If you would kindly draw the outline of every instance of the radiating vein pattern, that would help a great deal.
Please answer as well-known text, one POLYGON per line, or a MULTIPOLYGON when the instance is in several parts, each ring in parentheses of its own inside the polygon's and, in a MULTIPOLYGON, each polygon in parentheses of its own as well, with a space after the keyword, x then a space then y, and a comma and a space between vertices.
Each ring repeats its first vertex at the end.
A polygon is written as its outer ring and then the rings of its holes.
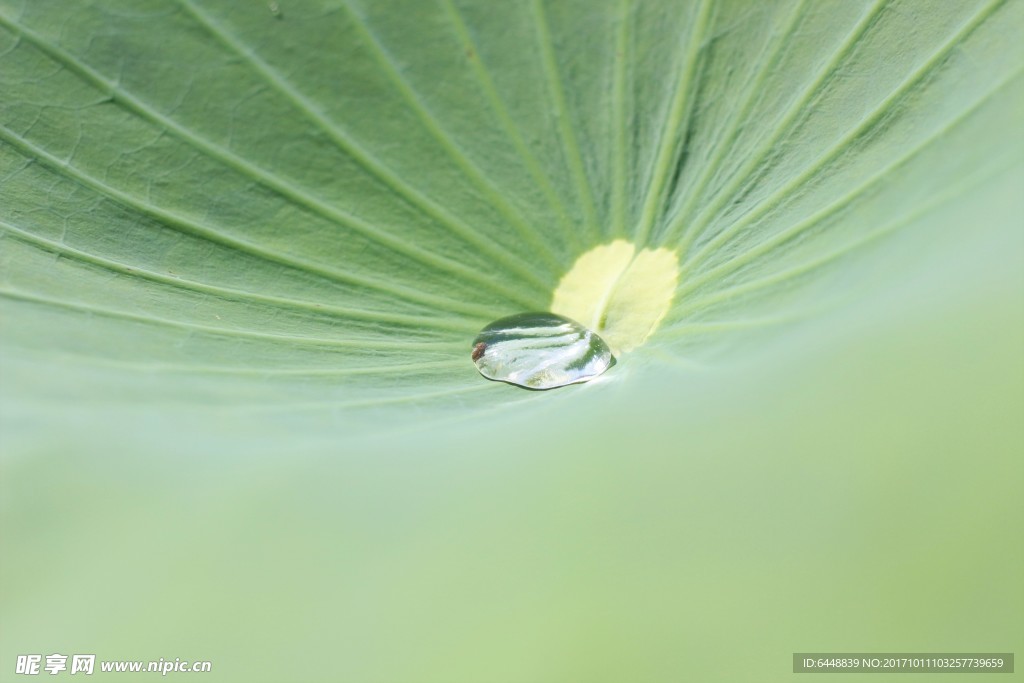
MULTIPOLYGON (((916 0, 649 0, 290 0, 284 11, 231 0, 47 0, 0 0, 0 330, 11 377, 33 377, 32 368, 115 387, 126 400, 147 399, 147 377, 184 402, 200 396, 260 412, 280 402, 338 410, 397 404, 487 408, 513 399, 499 386, 484 392, 464 349, 473 333, 490 320, 550 305, 553 287, 581 254, 614 238, 677 251, 682 265, 674 308, 649 343, 668 359, 802 318, 833 291, 862 291, 871 255, 906 234, 926 242, 941 237, 933 217, 1018 167, 1024 155, 1024 58, 1016 36, 1024 23, 1022 0, 921 3, 916 0)), ((73 401, 66 380, 54 379, 47 391, 73 401)))

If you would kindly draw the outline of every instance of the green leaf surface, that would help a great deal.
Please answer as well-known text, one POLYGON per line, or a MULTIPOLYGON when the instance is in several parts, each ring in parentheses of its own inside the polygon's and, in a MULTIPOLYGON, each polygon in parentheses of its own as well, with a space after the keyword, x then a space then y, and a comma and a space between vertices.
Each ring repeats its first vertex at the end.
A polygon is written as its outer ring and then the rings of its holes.
POLYGON ((102 375, 103 390, 88 380, 90 402, 213 402, 264 408, 319 403, 328 409, 383 402, 437 407, 498 405, 522 397, 481 384, 466 356, 467 340, 490 319, 549 306, 553 288, 581 252, 614 237, 681 250, 684 264, 675 310, 651 345, 670 355, 691 358, 716 346, 712 330, 802 311, 779 291, 827 271, 839 271, 881 237, 921 222, 1020 158, 1020 136, 1003 136, 1021 116, 1021 58, 1013 38, 1023 13, 1020 2, 896 3, 625 3, 293 2, 279 8, 223 2, 6 2, 0 14, 3 283, 6 346, 15 377, 46 376, 6 388, 27 398, 58 403, 80 373, 102 375))
POLYGON ((0 414, 5 482, 5 617, 2 667, 17 653, 106 646, 105 656, 221 658, 225 680, 500 680, 787 680, 790 653, 814 648, 1020 651, 1020 549, 1005 553, 998 539, 1019 531, 1024 367, 1021 363, 1024 184, 1024 3, 1019 0, 277 0, 0 0, 0 414), (550 307, 556 285, 583 253, 618 239, 681 256, 674 304, 652 336, 594 383, 536 394, 482 379, 468 356, 477 331, 499 317, 550 307), (992 592, 942 601, 935 595, 974 576, 966 554, 947 564, 932 518, 988 565, 992 592), (340 649, 342 669, 289 668, 287 653, 340 649), (888 468, 905 482, 923 473, 930 488, 904 490, 875 478, 888 468), (83 599, 89 609, 55 626, 43 616, 83 599), (887 554, 856 555, 882 534, 887 554), (828 554, 816 555, 803 541, 825 536, 828 554), (723 643, 760 643, 731 659, 723 643), (957 640, 957 623, 990 640, 957 640), (838 593, 826 576, 870 593, 838 593), (893 621, 885 604, 920 616, 893 621), (119 542, 138 543, 138 555, 119 555, 119 542))

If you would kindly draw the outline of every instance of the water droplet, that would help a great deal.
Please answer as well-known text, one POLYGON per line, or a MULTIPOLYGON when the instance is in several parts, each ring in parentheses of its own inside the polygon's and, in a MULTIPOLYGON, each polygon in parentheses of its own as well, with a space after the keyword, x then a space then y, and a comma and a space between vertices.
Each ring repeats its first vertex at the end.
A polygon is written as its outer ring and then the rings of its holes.
POLYGON ((549 389, 590 380, 600 375, 613 365, 615 360, 609 347, 599 335, 575 321, 557 314, 540 312, 518 314, 500 319, 484 327, 473 342, 471 357, 483 377, 538 390, 549 389))

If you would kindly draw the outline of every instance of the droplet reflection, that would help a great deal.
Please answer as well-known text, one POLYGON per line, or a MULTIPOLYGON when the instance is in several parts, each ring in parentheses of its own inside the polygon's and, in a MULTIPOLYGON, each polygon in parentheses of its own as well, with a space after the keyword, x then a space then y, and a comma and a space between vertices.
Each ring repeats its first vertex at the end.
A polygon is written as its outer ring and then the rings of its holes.
POLYGON ((551 313, 521 313, 500 319, 484 327, 473 342, 471 357, 483 377, 538 390, 550 389, 590 380, 604 373, 615 361, 610 348, 598 334, 571 319, 551 313))

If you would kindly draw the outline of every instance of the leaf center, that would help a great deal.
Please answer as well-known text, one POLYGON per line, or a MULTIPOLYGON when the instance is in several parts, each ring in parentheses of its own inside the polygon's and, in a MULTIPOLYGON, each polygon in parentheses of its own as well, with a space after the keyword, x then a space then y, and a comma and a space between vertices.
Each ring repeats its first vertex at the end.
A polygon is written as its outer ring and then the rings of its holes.
POLYGON ((664 248, 639 250, 626 240, 616 240, 608 244, 598 246, 581 255, 559 283, 553 295, 551 311, 583 323, 602 336, 616 353, 627 352, 641 345, 657 327, 669 309, 678 283, 679 265, 677 252, 664 248))

